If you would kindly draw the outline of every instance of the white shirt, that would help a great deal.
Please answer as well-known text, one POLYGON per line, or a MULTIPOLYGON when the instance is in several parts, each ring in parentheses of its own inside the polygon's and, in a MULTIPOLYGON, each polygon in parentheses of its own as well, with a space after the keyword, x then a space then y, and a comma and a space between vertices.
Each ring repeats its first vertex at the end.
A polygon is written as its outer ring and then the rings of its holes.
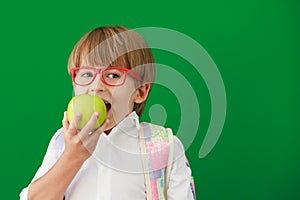
MULTIPOLYGON (((111 131, 109 135, 101 134, 97 144, 96 148, 91 157, 86 160, 72 181, 65 193, 66 200, 81 200, 85 199, 90 200, 146 200, 145 187, 145 181, 143 171, 142 162, 140 158, 139 135, 140 124, 138 115, 133 112, 125 118, 111 131)), ((193 198, 190 187, 191 171, 185 162, 184 149, 178 138, 174 136, 174 160, 171 173, 168 192, 168 200, 192 200, 193 198)), ((62 130, 60 128, 52 138, 48 147, 46 154, 42 163, 31 182, 43 176, 55 163, 58 159, 64 146, 62 130)), ((20 195, 20 200, 27 200, 28 187, 23 189, 20 195)))

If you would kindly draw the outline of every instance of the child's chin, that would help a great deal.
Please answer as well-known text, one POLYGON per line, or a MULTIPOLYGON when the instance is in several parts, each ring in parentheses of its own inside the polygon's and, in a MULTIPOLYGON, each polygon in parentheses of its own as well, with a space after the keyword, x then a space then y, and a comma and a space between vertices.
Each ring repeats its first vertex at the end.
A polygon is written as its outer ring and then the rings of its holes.
POLYGON ((107 127, 104 131, 105 134, 106 132, 107 136, 111 131, 116 125, 116 124, 113 119, 110 119, 109 123, 107 127))

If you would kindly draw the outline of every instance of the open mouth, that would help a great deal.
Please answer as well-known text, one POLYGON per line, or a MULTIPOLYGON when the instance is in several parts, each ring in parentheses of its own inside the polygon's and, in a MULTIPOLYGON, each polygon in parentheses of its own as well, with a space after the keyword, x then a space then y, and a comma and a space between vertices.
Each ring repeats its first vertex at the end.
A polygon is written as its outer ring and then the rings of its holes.
POLYGON ((105 106, 106 106, 106 110, 108 113, 111 108, 111 104, 108 102, 104 100, 105 106))

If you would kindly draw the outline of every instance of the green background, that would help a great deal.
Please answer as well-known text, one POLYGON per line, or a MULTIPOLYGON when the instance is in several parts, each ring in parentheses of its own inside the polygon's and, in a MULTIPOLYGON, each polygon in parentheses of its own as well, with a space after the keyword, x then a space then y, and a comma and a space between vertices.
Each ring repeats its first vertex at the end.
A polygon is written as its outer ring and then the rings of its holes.
MULTIPOLYGON (((216 63, 224 81, 227 97, 227 117, 222 134, 215 148, 203 159, 198 159, 198 152, 208 127, 210 118, 210 98, 205 84, 201 77, 188 62, 170 52, 154 50, 156 61, 176 68, 189 80, 196 92, 200 103, 201 119, 197 136, 186 153, 189 158, 194 174, 198 199, 209 200, 284 199, 295 200, 300 198, 300 125, 299 52, 300 36, 299 11, 300 5, 297 0, 209 1, 124 1, 103 2, 99 1, 56 1, 24 1, 2 2, 0 7, 1 27, 1 128, 1 199, 17 199, 21 189, 29 183, 42 160, 48 143, 53 133, 60 127, 63 113, 72 94, 71 81, 66 69, 68 56, 75 44, 84 33, 98 26, 123 24, 131 28, 152 26, 173 29, 188 35, 204 47, 216 63)), ((160 103, 164 106, 168 113, 167 125, 177 131, 180 119, 179 105, 174 96, 166 87, 154 86, 148 105, 160 103)), ((143 120, 150 119, 146 112, 143 120)), ((192 111, 189 120, 194 120, 192 111)))

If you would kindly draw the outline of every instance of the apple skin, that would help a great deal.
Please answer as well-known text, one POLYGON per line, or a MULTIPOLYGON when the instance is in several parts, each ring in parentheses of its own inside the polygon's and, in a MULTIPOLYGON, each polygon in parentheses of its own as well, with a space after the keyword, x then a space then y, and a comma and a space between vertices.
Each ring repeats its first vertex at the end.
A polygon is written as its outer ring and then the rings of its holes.
POLYGON ((70 101, 68 104, 67 111, 67 115, 69 123, 74 119, 74 117, 77 113, 81 113, 81 119, 78 124, 77 129, 80 130, 83 128, 90 119, 94 112, 98 112, 99 113, 99 117, 93 129, 93 130, 97 130, 98 126, 99 128, 106 118, 106 106, 104 102, 100 97, 92 95, 86 94, 79 94, 81 95, 74 96, 70 101))

